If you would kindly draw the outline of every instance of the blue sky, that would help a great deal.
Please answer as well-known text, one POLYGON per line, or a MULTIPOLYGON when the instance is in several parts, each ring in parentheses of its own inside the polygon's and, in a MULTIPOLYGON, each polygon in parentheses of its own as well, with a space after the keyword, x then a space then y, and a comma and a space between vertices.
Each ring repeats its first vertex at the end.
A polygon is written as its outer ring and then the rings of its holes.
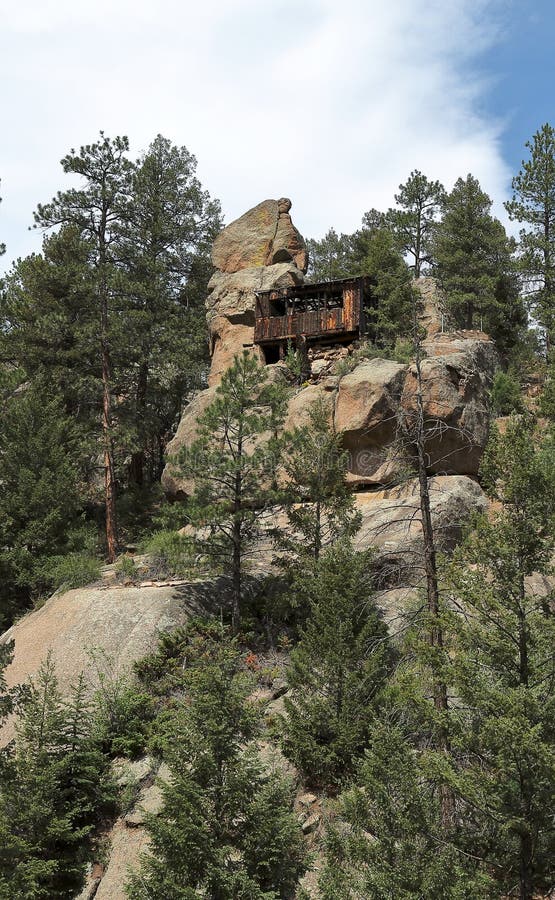
POLYGON ((320 236, 332 225, 345 232, 357 228, 365 209, 390 206, 399 183, 416 167, 450 187, 458 176, 472 172, 493 199, 495 212, 502 217, 512 178, 525 152, 524 144, 545 121, 555 124, 553 81, 555 14, 544 0, 300 0, 43 0, 1 0, 0 63, 3 126, 0 147, 0 239, 9 247, 0 269, 16 258, 40 247, 41 235, 28 231, 34 207, 71 183, 63 174, 58 160, 72 147, 93 141, 101 128, 109 135, 126 133, 137 156, 159 132, 196 154, 202 184, 221 201, 227 222, 266 197, 291 196, 294 221, 306 236, 320 236))
POLYGON ((481 62, 485 74, 491 78, 490 86, 484 93, 482 104, 485 113, 502 121, 501 148, 503 156, 512 171, 517 171, 526 152, 524 145, 545 121, 555 124, 555 6, 548 0, 523 0, 500 4, 498 12, 501 29, 498 41, 493 44, 481 62))

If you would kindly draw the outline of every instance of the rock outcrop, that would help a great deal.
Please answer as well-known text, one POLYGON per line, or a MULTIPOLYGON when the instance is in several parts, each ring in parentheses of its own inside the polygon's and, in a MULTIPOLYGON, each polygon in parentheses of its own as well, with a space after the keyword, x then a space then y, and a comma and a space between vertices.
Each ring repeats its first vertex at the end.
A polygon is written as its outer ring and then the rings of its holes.
POLYGON ((407 367, 392 360, 375 359, 363 362, 350 373, 339 379, 335 403, 335 428, 341 433, 344 448, 349 451, 350 465, 350 481, 354 483, 384 483, 390 479, 386 466, 391 446, 396 437, 398 413, 407 367))
MULTIPOLYGON (((488 438, 490 415, 488 404, 488 395, 496 365, 496 353, 494 345, 483 333, 463 332, 451 335, 437 334, 433 340, 426 342, 425 349, 429 355, 421 363, 424 413, 426 421, 426 447, 429 468, 434 472, 474 475, 478 472, 481 457, 488 438)), ((415 365, 408 370, 401 400, 403 407, 409 411, 415 409, 417 382, 415 365)))
MULTIPOLYGON (((212 257, 216 270, 210 281, 206 303, 211 349, 209 388, 192 399, 183 414, 176 435, 167 447, 168 463, 161 479, 167 495, 180 500, 191 492, 193 486, 177 474, 171 458, 196 436, 196 419, 213 398, 213 392, 236 355, 246 349, 264 363, 264 353, 254 342, 256 291, 302 284, 307 264, 306 245, 291 220, 289 199, 264 201, 227 226, 215 240, 212 257)), ((343 445, 350 454, 349 481, 357 489, 394 483, 407 465, 398 441, 399 412, 411 413, 415 406, 416 375, 414 366, 385 359, 365 359, 357 347, 336 344, 327 348, 317 346, 309 350, 310 384, 292 391, 284 427, 290 428, 307 421, 310 405, 320 396, 330 409, 330 421, 342 435, 343 445)), ((429 470, 435 474, 476 475, 487 439, 489 421, 488 392, 496 365, 496 352, 487 335, 477 332, 442 333, 442 297, 434 278, 421 277, 415 283, 423 298, 421 321, 428 333, 422 367, 429 470)), ((274 377, 280 366, 268 366, 274 377)))
MULTIPOLYGON (((423 535, 419 501, 418 479, 412 479, 399 486, 381 491, 356 493, 356 504, 362 516, 362 525, 353 541, 358 549, 374 548, 382 583, 390 587, 417 585, 422 582, 423 535)), ((463 527, 473 513, 487 511, 487 500, 480 486, 473 479, 460 475, 432 477, 429 482, 430 504, 435 537, 438 549, 444 551, 452 550, 460 539, 463 527)), ((388 606, 387 598, 383 596, 385 611, 388 606)))
POLYGON ((276 263, 292 263, 304 273, 308 265, 308 255, 303 238, 293 224, 290 216, 291 202, 287 197, 276 200, 265 200, 233 222, 220 233, 214 242, 212 253, 212 260, 215 267, 225 273, 235 273, 243 269, 270 266, 276 263))
MULTIPOLYGON (((15 642, 14 659, 5 672, 8 687, 23 683, 36 674, 50 650, 62 692, 66 692, 82 671, 93 681, 90 652, 97 651, 114 672, 122 674, 129 670, 134 662, 155 649, 159 633, 185 623, 190 616, 206 610, 211 598, 204 583, 176 582, 172 584, 145 583, 139 586, 127 587, 114 584, 96 585, 55 594, 40 608, 31 612, 16 622, 0 639, 2 643, 15 642)), ((12 727, 9 721, 1 731, 0 744, 12 738, 12 727)), ((210 591, 216 590, 212 582, 210 591)))
POLYGON ((254 325, 255 292, 275 288, 290 287, 303 282, 308 263, 308 255, 303 239, 292 223, 290 213, 291 201, 284 198, 278 200, 266 200, 223 229, 214 242, 212 253, 212 260, 216 270, 209 283, 206 303, 211 352, 210 385, 217 385, 236 354, 248 349, 262 359, 261 352, 253 345, 254 325))
POLYGON ((209 385, 216 385, 220 382, 222 374, 231 364, 235 355, 247 349, 262 360, 262 354, 253 344, 254 328, 255 292, 274 288, 289 287, 303 282, 303 272, 291 262, 279 262, 266 267, 251 267, 229 274, 219 271, 215 272, 208 285, 209 293, 206 301, 211 353, 211 365, 209 377, 209 385))
MULTIPOLYGON (((377 358, 361 360, 347 375, 322 374, 307 385, 291 391, 284 426, 287 430, 306 423, 311 405, 320 397, 329 409, 330 422, 342 435, 343 446, 349 453, 349 482, 356 487, 387 485, 397 480, 407 461, 399 442, 398 422, 400 413, 413 414, 416 402, 416 371, 414 365, 377 358)), ((487 440, 490 420, 488 396, 496 364, 496 350, 485 334, 458 332, 454 334, 438 334, 424 345, 428 356, 421 363, 426 441, 429 470, 435 474, 476 476, 487 440)), ((163 477, 163 487, 170 496, 179 499, 191 494, 193 485, 178 475, 170 458, 196 437, 196 419, 214 397, 214 385, 207 390, 199 393, 185 409, 176 435, 167 447, 168 461, 163 477)), ((283 377, 284 367, 278 364, 266 367, 270 378, 283 377)))

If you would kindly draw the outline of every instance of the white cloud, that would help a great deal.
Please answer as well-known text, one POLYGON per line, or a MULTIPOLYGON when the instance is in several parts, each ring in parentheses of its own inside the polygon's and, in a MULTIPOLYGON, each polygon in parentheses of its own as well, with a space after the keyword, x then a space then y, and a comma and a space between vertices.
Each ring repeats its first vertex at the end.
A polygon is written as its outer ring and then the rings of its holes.
POLYGON ((294 199, 293 218, 305 234, 318 236, 332 224, 339 230, 354 230, 366 208, 390 206, 396 186, 416 167, 447 185, 471 170, 500 206, 509 178, 500 153, 500 123, 485 120, 477 111, 487 84, 477 74, 476 60, 501 36, 491 0, 287 0, 158 0, 28 0, 18 5, 11 0, 0 0, 3 26, 0 41, 4 133, 0 151, 1 194, 0 237, 14 256, 38 246, 38 236, 27 233, 34 207, 67 183, 58 162, 70 147, 93 140, 102 127, 108 134, 127 133, 137 155, 159 131, 196 154, 202 183, 221 200, 228 221, 265 197, 287 195, 294 199))

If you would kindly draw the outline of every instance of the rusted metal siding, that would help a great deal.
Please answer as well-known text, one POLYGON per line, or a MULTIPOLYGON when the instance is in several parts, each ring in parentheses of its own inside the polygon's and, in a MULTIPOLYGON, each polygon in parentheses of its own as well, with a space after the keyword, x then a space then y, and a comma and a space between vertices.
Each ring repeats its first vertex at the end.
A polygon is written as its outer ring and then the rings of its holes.
POLYGON ((293 339, 300 334, 307 336, 316 336, 327 333, 341 332, 345 331, 343 320, 343 309, 338 309, 293 313, 283 316, 260 316, 256 318, 254 340, 258 342, 293 339))
POLYGON ((254 340, 258 343, 270 343, 293 339, 300 335, 314 339, 326 336, 352 335, 359 333, 364 321, 363 311, 365 279, 357 278, 344 280, 263 292, 257 295, 255 311, 255 329, 254 340), (316 307, 307 311, 306 306, 316 307))

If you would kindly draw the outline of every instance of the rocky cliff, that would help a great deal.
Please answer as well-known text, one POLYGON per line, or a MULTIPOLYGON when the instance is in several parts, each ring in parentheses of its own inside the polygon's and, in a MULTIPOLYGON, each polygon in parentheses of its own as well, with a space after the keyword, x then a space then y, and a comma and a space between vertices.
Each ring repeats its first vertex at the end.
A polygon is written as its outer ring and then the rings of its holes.
MULTIPOLYGON (((172 458, 196 436, 196 420, 211 401, 222 374, 237 353, 247 349, 264 362, 262 350, 253 343, 255 291, 302 283, 308 258, 303 240, 291 221, 289 200, 266 200, 224 229, 214 244, 212 257, 216 270, 210 282, 206 304, 211 346, 211 363, 208 389, 198 394, 185 409, 176 435, 167 448, 169 460, 161 480, 169 497, 180 498, 190 493, 192 486, 177 474, 172 458)), ((309 383, 291 392, 285 427, 302 422, 311 403, 320 396, 329 407, 331 418, 350 456, 349 479, 355 487, 382 487, 395 481, 398 474, 398 413, 414 409, 416 376, 414 365, 365 356, 366 348, 355 345, 313 348, 309 352, 311 371, 309 383)), ((429 335, 423 347, 427 357, 422 367, 429 467, 433 474, 476 476, 487 438, 489 418, 487 396, 496 363, 495 349, 487 335, 477 332, 442 333, 438 293, 432 278, 420 278, 416 284, 424 300, 421 321, 429 335)), ((288 372, 282 362, 266 367, 272 378, 286 378, 288 372)))
MULTIPOLYGON (((422 532, 419 516, 418 487, 414 478, 399 483, 399 465, 406 463, 399 451, 398 413, 414 410, 416 378, 414 363, 366 356, 363 347, 321 347, 310 352, 311 373, 307 384, 291 388, 285 427, 301 424, 315 398, 322 398, 350 456, 349 477, 363 521, 354 543, 360 548, 375 546, 383 590, 379 598, 387 618, 394 619, 401 596, 413 589, 415 566, 422 554, 422 532)), ((182 623, 193 613, 218 607, 226 581, 154 582, 131 586, 118 585, 112 568, 106 570, 101 584, 55 596, 13 626, 2 640, 15 639, 15 659, 7 673, 8 684, 15 684, 34 674, 50 648, 64 688, 82 671, 90 671, 89 649, 103 650, 120 673, 154 647, 159 632, 182 623)), ((459 540, 463 524, 474 511, 486 509, 485 497, 475 477, 488 434, 487 394, 495 364, 495 349, 486 335, 472 332, 442 333, 436 286, 430 278, 418 280, 424 301, 423 323, 428 333, 422 369, 429 467, 432 514, 439 547, 448 551, 459 540)), ((168 463, 162 479, 165 490, 174 499, 190 494, 192 486, 176 472, 171 457, 194 439, 199 415, 210 404, 223 373, 237 353, 246 349, 265 362, 253 342, 255 291, 302 284, 308 263, 305 243, 291 221, 289 199, 265 201, 225 228, 215 242, 212 257, 215 268, 206 302, 211 351, 209 386, 188 403, 168 452, 168 463)), ((105 870, 93 870, 83 897, 123 899, 125 871, 145 845, 141 807, 154 810, 159 800, 151 762, 145 760, 142 770, 132 773, 141 786, 137 805, 116 823, 110 835, 113 849, 105 870)), ((288 371, 282 362, 267 367, 271 378, 288 380, 288 371)), ((270 565, 270 553, 258 566, 270 565)))

